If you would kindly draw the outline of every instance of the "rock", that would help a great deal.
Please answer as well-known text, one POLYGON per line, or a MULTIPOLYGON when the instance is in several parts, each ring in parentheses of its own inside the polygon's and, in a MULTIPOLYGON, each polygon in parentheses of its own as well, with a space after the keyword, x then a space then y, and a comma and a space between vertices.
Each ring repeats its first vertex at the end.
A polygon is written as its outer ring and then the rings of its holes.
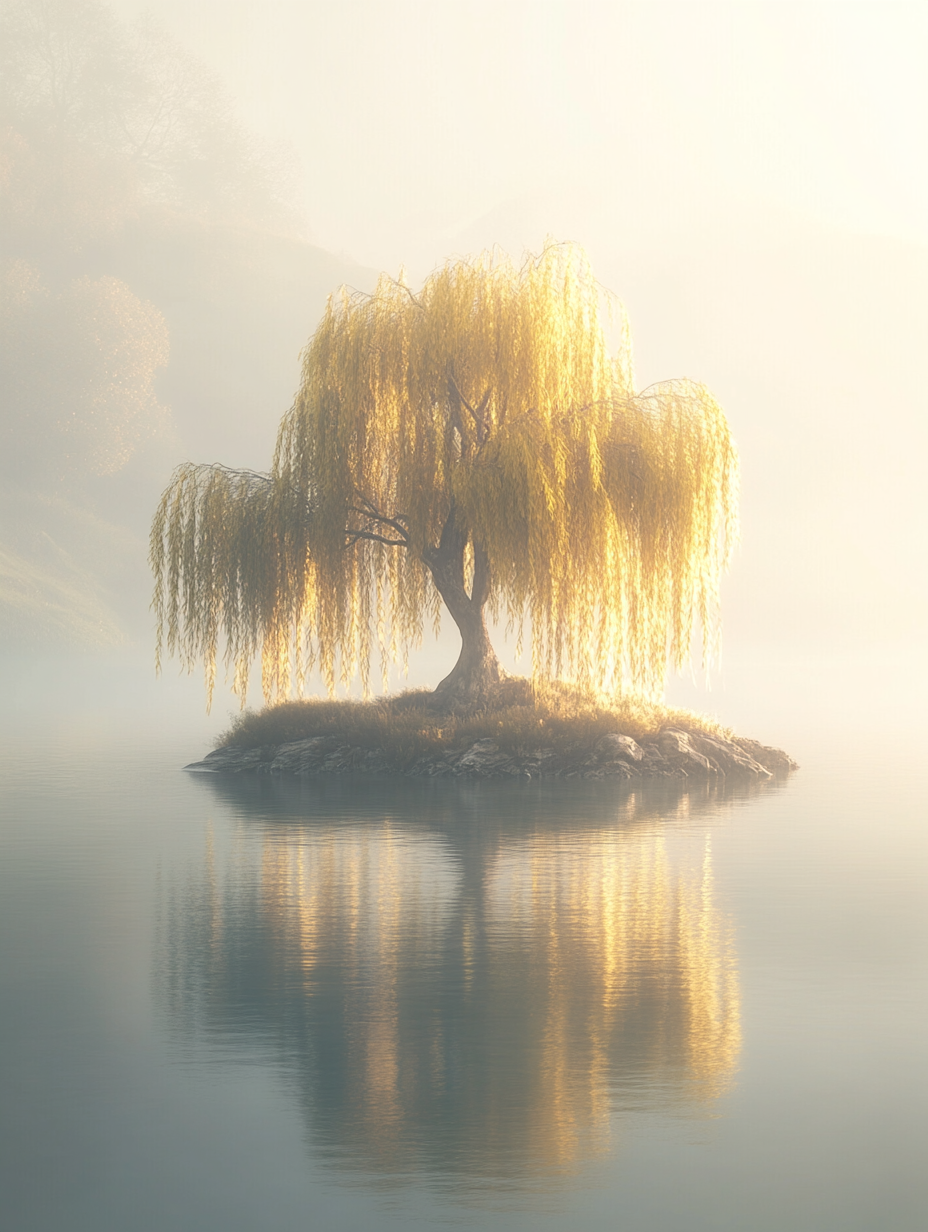
POLYGON ((672 773, 671 766, 656 742, 645 742, 641 745, 644 758, 641 766, 642 774, 648 777, 669 777, 672 773))
POLYGON ((721 738, 689 733, 690 743, 697 751, 707 757, 725 775, 745 776, 760 779, 772 778, 771 772, 762 764, 756 760, 735 743, 721 738))
POLYGON ((513 762, 512 756, 501 752, 497 743, 489 738, 475 742, 457 761, 454 770, 454 774, 473 774, 480 777, 485 777, 504 771, 505 764, 513 762))
POLYGON ((797 767, 785 753, 746 739, 731 740, 667 727, 653 739, 639 742, 617 731, 601 737, 593 747, 563 754, 547 747, 520 754, 505 753, 494 739, 478 740, 465 750, 447 749, 426 754, 409 767, 400 770, 380 748, 370 749, 339 743, 335 736, 318 736, 273 747, 245 748, 229 745, 212 751, 206 758, 185 768, 195 772, 233 774, 245 773, 314 775, 353 772, 390 774, 401 773, 417 777, 524 778, 547 777, 597 779, 670 778, 724 779, 741 777, 763 782, 797 767))
POLYGON ((664 757, 674 770, 687 776, 694 774, 704 776, 713 776, 719 773, 719 767, 693 746, 688 733, 677 729, 664 729, 658 735, 658 746, 664 757))
POLYGON ((416 777, 446 777, 452 774, 456 763, 453 759, 446 756, 438 759, 432 756, 426 756, 416 761, 406 773, 416 777))
POLYGON ((606 777, 615 777, 629 779, 639 774, 639 764, 644 761, 645 753, 633 738, 619 733, 609 733, 598 740, 591 754, 584 759, 579 770, 580 776, 586 779, 600 779, 606 777))
POLYGON ((318 771, 327 748, 332 743, 325 737, 315 737, 304 740, 285 744, 277 749, 276 755, 270 765, 270 773, 312 773, 318 771))
POLYGON ((619 778, 627 780, 639 776, 639 772, 622 760, 614 760, 601 765, 588 765, 579 774, 585 779, 619 778))
POLYGON ((755 761, 759 763, 774 775, 784 775, 799 768, 797 763, 782 750, 763 745, 756 741, 747 738, 735 737, 732 742, 755 761))
POLYGON ((275 750, 266 748, 241 749, 235 747, 228 746, 211 751, 202 761, 189 764, 184 768, 195 772, 212 773, 240 773, 260 770, 264 764, 271 762, 275 750))
POLYGON ((644 753, 640 745, 631 737, 617 733, 609 733, 601 738, 596 746, 596 752, 600 761, 619 760, 634 764, 641 762, 644 758, 644 753))
POLYGON ((362 751, 362 756, 359 760, 357 768, 368 773, 390 773, 392 769, 390 762, 383 750, 379 749, 362 751))

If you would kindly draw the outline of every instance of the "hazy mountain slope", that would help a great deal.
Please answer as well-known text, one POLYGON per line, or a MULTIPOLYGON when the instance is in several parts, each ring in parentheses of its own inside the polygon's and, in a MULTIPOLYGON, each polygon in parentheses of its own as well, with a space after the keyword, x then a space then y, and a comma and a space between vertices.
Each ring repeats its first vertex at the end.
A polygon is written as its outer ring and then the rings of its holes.
MULTIPOLYGON (((113 473, 101 475, 65 467, 66 442, 54 424, 41 437, 41 460, 8 459, 0 540, 5 562, 0 605, 0 629, 11 640, 63 639, 76 645, 150 635, 146 534, 157 499, 174 466, 187 459, 214 460, 260 468, 269 465, 279 420, 296 387, 300 352, 323 309, 327 295, 345 281, 369 286, 372 276, 302 242, 263 233, 161 217, 127 231, 115 242, 97 244, 43 269, 49 284, 66 286, 103 276, 119 280, 163 315, 171 347, 168 362, 156 375, 157 398, 170 414, 169 424, 113 473), (95 528, 92 534, 71 534, 77 524, 95 528)), ((28 389, 2 408, 5 419, 29 413, 28 389)))
POLYGON ((223 84, 154 22, 126 23, 104 4, 9 0, 0 6, 0 545, 4 562, 0 625, 8 640, 110 641, 131 633, 149 639, 146 539, 151 514, 174 465, 191 457, 262 467, 270 461, 278 422, 296 387, 299 354, 330 292, 346 279, 364 283, 364 274, 296 237, 301 223, 286 163, 243 126, 223 84))
POLYGON ((78 504, 56 497, 36 495, 7 487, 0 498, 0 635, 5 645, 37 646, 50 643, 77 646, 115 645, 126 639, 116 591, 122 575, 134 573, 136 557, 145 550, 143 541, 122 527, 108 523, 78 504))
POLYGON ((327 296, 344 283, 369 290, 375 275, 297 239, 246 228, 206 226, 190 219, 172 218, 157 228, 138 227, 128 230, 120 242, 86 254, 93 263, 104 264, 159 307, 170 325, 171 357, 157 384, 163 400, 170 406, 185 456, 259 467, 269 462, 280 417, 290 404, 299 376, 299 355, 323 311, 327 296))

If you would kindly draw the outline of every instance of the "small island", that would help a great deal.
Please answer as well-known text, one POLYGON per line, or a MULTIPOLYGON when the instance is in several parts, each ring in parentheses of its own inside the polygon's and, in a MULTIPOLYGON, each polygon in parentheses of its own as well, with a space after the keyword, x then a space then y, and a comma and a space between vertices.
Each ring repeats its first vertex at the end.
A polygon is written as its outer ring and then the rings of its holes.
POLYGON ((153 519, 150 544, 159 663, 165 649, 189 669, 204 664, 209 698, 221 658, 241 699, 247 694, 250 666, 259 659, 265 701, 284 698, 315 669, 330 696, 356 678, 369 693, 372 656, 378 651, 384 676, 449 615, 461 636, 459 659, 434 690, 372 701, 284 701, 238 720, 214 752, 191 768, 209 771, 315 774, 356 770, 432 777, 770 779, 793 768, 788 755, 737 736, 708 719, 639 699, 660 697, 668 670, 685 664, 698 637, 708 664, 719 647, 719 583, 737 540, 738 457, 726 417, 707 387, 682 377, 637 389, 625 310, 598 283, 581 248, 551 243, 518 266, 498 250, 440 266, 415 292, 404 279, 383 275, 370 296, 345 289, 333 298, 304 352, 301 383, 280 428, 269 472, 188 463, 177 468, 153 519), (491 626, 528 635, 534 683, 506 676, 491 640, 491 626))
POLYGON ((435 706, 435 694, 422 690, 365 702, 322 700, 290 701, 240 715, 212 753, 186 769, 206 773, 315 775, 354 772, 429 777, 521 779, 566 778, 633 780, 662 778, 689 779, 699 782, 733 779, 757 782, 781 778, 797 767, 785 752, 735 735, 707 718, 630 696, 611 702, 564 684, 534 684, 529 680, 511 677, 501 680, 483 705, 449 712, 435 706))

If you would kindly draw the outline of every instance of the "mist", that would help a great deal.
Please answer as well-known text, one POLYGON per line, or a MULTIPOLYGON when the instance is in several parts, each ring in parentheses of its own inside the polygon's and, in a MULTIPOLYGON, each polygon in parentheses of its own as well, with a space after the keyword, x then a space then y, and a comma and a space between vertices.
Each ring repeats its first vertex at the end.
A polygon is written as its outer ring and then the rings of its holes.
MULTIPOLYGON (((419 279, 447 256, 499 245, 516 257, 553 237, 582 243, 600 280, 626 304, 634 336, 638 387, 679 375, 706 382, 728 414, 742 458, 742 543, 723 592, 724 649, 707 695, 698 659, 691 680, 671 682, 669 696, 740 721, 767 679, 772 694, 822 673, 822 690, 853 695, 861 680, 917 670, 928 586, 917 560, 926 533, 919 475, 926 442, 925 392, 919 364, 928 327, 928 101, 922 68, 928 37, 924 6, 911 4, 383 5, 44 3, 4 3, 3 358, 2 634, 15 698, 28 709, 66 681, 76 706, 130 674, 134 701, 144 710, 160 695, 203 710, 200 682, 154 684, 146 541, 151 514, 175 464, 188 459, 265 469, 299 375, 299 355, 331 292, 343 283, 369 290, 381 269, 419 279), (36 31, 50 30, 82 69, 68 78, 40 50, 36 31)), ((390 683, 434 683, 457 654, 451 626, 390 683)), ((222 721, 235 702, 225 694, 216 704, 222 721)))
MULTIPOLYGON (((928 299, 928 7, 922 3, 515 0, 0 0, 0 1108, 0 1223, 40 1231, 292 1228, 615 1229, 753 1230, 926 1228, 924 1026, 928 1005, 923 699, 928 682, 925 484, 928 299), (434 474, 447 536, 404 576, 460 613, 387 673, 386 692, 446 684, 465 637, 480 643, 462 692, 262 713, 261 663, 237 695, 218 645, 218 680, 169 656, 156 672, 156 614, 174 616, 172 578, 191 579, 182 647, 202 652, 221 602, 246 649, 251 611, 287 622, 305 579, 306 538, 338 651, 364 658, 365 586, 385 558, 430 536, 434 474), (734 476, 726 416, 740 457, 740 537, 721 587, 721 653, 669 677, 663 705, 505 679, 533 668, 513 629, 482 624, 498 552, 514 594, 541 581, 548 662, 634 674, 699 613, 710 623, 734 476), (188 461, 266 473, 301 379, 301 356, 334 292, 373 290, 381 272, 407 279, 381 333, 338 323, 337 359, 307 395, 307 420, 329 433, 329 393, 356 382, 356 354, 426 354, 427 378, 374 358, 379 411, 351 426, 365 470, 338 445, 328 506, 325 468, 293 432, 274 477, 176 469, 188 461), (512 256, 521 297, 508 336, 485 282, 455 263, 436 311, 415 289, 447 261, 495 248, 512 256), (406 472, 368 444, 413 390, 443 426, 406 472), (627 310, 635 367, 603 364, 588 270, 627 310), (446 322, 474 321, 470 394, 446 322), (148 535, 163 492, 178 498, 158 524, 155 600, 148 535), (520 263, 552 240, 583 247, 546 250, 554 275, 520 263), (551 338, 569 339, 574 365, 550 364, 551 338), (531 360, 500 369, 500 336, 531 360), (236 581, 248 570, 257 605, 237 604, 236 581), (465 536, 455 514, 489 492, 465 536), (196 535, 215 552, 187 568, 196 535)), ((392 628, 417 631, 411 603, 392 628)))

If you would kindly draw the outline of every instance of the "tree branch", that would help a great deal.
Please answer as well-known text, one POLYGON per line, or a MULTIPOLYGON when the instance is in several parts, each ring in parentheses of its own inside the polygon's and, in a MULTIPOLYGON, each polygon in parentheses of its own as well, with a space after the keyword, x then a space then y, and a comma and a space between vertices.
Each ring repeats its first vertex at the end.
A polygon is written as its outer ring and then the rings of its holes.
POLYGON ((400 281, 400 279, 391 279, 395 286, 399 287, 406 292, 413 304, 424 311, 424 307, 416 295, 411 290, 405 282, 400 281))
MULTIPOLYGON (((406 515, 397 514, 392 518, 382 514, 371 501, 356 491, 356 499, 365 507, 360 509, 352 506, 349 510, 373 522, 391 527, 401 536, 403 541, 408 543, 408 519, 406 515)), ((347 533, 354 533, 352 530, 347 533)))
POLYGON ((448 379, 454 393, 462 405, 468 410, 474 421, 477 431, 478 446, 484 444, 489 434, 489 426, 486 421, 485 413, 490 397, 491 390, 488 386, 476 409, 466 398, 455 380, 453 373, 449 373, 448 379))
POLYGON ((237 477, 268 484, 273 482, 273 476, 264 472, 256 472, 249 469, 228 467, 222 464, 199 464, 198 469, 216 471, 231 477, 237 477))
POLYGON ((346 530, 347 540, 345 546, 346 548, 352 546, 360 539, 383 543, 389 546, 399 546, 408 547, 408 538, 398 539, 391 539, 371 531, 357 530, 346 530))

